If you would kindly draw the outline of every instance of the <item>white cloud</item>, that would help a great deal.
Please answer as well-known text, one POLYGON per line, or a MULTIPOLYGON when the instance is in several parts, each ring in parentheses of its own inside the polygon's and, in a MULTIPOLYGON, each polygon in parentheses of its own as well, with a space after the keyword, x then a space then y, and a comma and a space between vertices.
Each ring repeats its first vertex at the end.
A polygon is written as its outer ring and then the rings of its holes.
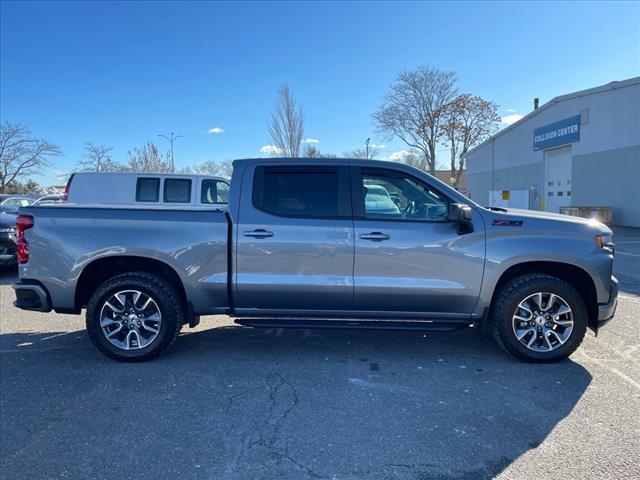
POLYGON ((308 144, 318 144, 321 142, 317 139, 313 138, 308 138, 303 140, 303 143, 308 144))
POLYGON ((511 113, 515 113, 516 111, 516 109, 510 108, 506 110, 507 112, 511 113))
POLYGON ((209 134, 220 134, 225 132, 226 131, 222 128, 218 127, 213 127, 215 128, 210 128, 208 131, 209 134))
POLYGON ((501 123, 506 125, 510 125, 518 121, 523 118, 523 114, 513 114, 501 117, 501 123))
POLYGON ((283 150, 277 146, 271 145, 268 144, 261 147, 259 151, 262 153, 271 155, 282 154, 283 150))
POLYGON ((385 144, 370 144, 370 147, 373 148, 383 149, 387 147, 387 145, 385 144))
POLYGON ((388 158, 388 159, 392 161, 400 161, 409 156, 410 156, 414 155, 408 150, 402 150, 391 153, 388 158))

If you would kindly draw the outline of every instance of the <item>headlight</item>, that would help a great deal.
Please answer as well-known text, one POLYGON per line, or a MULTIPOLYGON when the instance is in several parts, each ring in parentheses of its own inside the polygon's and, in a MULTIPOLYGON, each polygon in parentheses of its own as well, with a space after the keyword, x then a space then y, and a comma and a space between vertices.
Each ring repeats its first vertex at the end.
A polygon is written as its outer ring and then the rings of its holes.
POLYGON ((613 251, 614 250, 613 235, 611 234, 599 234, 595 236, 595 242, 597 247, 600 248, 604 248, 609 249, 613 251))

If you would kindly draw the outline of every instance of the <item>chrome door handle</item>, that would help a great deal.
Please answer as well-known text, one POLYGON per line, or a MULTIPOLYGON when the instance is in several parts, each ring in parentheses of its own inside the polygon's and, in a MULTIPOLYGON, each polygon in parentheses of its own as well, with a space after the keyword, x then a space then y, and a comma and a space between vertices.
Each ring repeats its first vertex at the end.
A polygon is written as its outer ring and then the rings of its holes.
POLYGON ((379 241, 386 240, 390 239, 390 236, 386 234, 379 232, 370 232, 372 233, 365 234, 361 234, 360 237, 361 239, 368 240, 379 241))
POLYGON ((244 236, 248 237, 263 238, 271 237, 275 234, 273 232, 263 229, 255 229, 257 230, 243 232, 244 236))

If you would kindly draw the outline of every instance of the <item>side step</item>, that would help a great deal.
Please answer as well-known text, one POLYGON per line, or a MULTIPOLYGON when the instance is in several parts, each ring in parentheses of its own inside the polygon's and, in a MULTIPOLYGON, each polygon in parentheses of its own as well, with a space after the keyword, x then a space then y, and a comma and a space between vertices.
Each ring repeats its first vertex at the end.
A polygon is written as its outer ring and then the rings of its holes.
POLYGON ((307 328, 337 329, 404 330, 439 331, 454 331, 474 326, 473 322, 465 321, 387 321, 356 320, 302 319, 298 318, 288 319, 240 318, 234 320, 236 324, 252 327, 261 328, 307 328))

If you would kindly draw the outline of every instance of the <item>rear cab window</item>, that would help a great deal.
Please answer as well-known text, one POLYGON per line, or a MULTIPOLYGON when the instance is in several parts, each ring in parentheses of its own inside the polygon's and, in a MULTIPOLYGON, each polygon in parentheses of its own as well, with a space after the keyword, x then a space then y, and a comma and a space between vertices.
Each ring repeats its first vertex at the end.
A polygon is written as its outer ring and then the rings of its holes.
POLYGON ((288 217, 321 218, 346 218, 351 216, 349 196, 348 172, 345 167, 331 166, 260 166, 255 168, 253 191, 253 205, 257 209, 274 215, 288 217))

